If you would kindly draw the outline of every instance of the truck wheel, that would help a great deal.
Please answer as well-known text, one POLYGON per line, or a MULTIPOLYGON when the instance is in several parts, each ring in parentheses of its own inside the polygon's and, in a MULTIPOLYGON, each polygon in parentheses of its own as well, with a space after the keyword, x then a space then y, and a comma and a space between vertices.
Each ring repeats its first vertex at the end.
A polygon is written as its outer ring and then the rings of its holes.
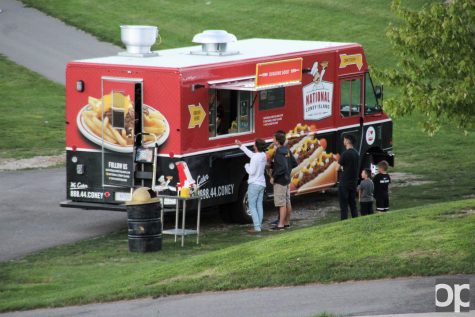
POLYGON ((248 207, 247 188, 247 182, 243 182, 240 186, 237 201, 230 206, 232 215, 232 218, 234 222, 243 224, 252 223, 252 218, 248 207))

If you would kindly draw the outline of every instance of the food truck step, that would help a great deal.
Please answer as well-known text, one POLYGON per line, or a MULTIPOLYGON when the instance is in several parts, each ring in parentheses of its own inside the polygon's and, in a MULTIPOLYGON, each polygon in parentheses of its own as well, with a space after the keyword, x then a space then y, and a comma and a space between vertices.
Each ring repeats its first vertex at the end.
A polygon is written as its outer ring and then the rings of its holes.
POLYGON ((126 212, 126 206, 123 204, 112 204, 104 203, 84 202, 80 202, 68 200, 67 200, 60 203, 61 208, 62 207, 77 208, 86 209, 105 210, 122 211, 126 212))
MULTIPOLYGON (((110 204, 104 203, 84 202, 80 202, 67 200, 60 203, 60 207, 77 208, 95 210, 104 210, 121 211, 126 212, 126 208, 125 204, 110 204)), ((176 213, 175 205, 171 206, 172 205, 166 205, 163 209, 164 213, 176 213)))

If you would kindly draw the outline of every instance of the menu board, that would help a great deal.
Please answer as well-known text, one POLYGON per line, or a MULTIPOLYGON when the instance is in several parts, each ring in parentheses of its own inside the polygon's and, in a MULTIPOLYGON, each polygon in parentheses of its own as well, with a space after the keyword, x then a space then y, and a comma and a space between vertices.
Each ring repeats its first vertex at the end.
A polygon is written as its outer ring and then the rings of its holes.
POLYGON ((274 88, 276 89, 272 89, 264 90, 259 92, 259 109, 261 110, 265 110, 277 108, 282 107, 285 105, 285 88, 274 88))

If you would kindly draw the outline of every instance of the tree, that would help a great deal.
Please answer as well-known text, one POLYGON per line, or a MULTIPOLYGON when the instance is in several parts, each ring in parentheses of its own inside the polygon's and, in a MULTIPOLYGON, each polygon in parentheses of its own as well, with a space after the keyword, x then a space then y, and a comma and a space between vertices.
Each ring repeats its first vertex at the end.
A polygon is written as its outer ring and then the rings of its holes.
POLYGON ((398 97, 388 100, 387 105, 388 111, 396 116, 402 116, 417 111, 425 115, 424 129, 432 135, 439 129, 442 122, 447 121, 463 129, 468 129, 474 127, 475 112, 475 0, 456 0, 433 3, 424 7, 419 11, 412 11, 401 6, 401 0, 394 0, 391 7, 398 17, 402 20, 400 24, 390 24, 387 34, 399 61, 395 69, 388 70, 380 74, 390 85, 402 87, 402 94, 398 97))

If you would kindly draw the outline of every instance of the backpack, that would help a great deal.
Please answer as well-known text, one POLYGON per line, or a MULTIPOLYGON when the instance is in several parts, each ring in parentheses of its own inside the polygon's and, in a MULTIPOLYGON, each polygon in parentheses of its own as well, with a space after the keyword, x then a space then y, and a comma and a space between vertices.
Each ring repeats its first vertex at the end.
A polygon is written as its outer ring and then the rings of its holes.
POLYGON ((289 173, 290 175, 290 171, 294 168, 297 167, 298 164, 293 154, 288 149, 288 153, 287 155, 288 159, 288 163, 289 173))
POLYGON ((285 175, 285 180, 290 183, 291 177, 290 177, 292 169, 296 167, 298 164, 294 156, 289 149, 287 152, 286 159, 287 157, 287 171, 285 175))

